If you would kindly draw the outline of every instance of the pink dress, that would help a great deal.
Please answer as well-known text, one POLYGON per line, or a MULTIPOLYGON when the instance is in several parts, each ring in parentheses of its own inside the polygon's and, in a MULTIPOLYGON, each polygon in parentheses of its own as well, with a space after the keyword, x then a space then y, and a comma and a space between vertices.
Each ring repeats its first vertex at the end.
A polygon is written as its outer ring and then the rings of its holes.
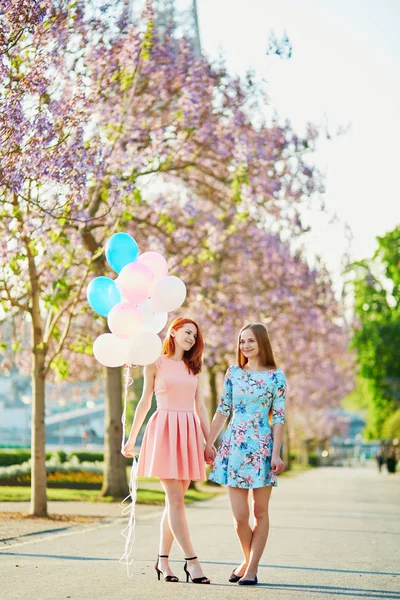
POLYGON ((157 373, 155 379, 155 391, 157 403, 157 410, 151 417, 146 428, 141 448, 138 464, 138 476, 152 476, 164 479, 193 480, 206 480, 203 439, 200 423, 195 411, 195 395, 198 383, 198 377, 189 372, 183 361, 177 361, 163 355, 156 361, 157 373))

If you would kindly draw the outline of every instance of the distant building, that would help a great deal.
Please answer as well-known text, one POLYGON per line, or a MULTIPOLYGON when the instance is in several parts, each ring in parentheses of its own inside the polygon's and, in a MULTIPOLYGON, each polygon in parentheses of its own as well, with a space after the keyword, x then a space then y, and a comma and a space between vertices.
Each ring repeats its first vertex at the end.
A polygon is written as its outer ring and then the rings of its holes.
MULTIPOLYGON (((46 432, 46 443, 52 445, 79 445, 87 443, 96 444, 104 444, 104 398, 98 391, 93 382, 84 382, 68 383, 64 382, 55 384, 50 383, 46 385, 46 414, 45 418, 46 432)), ((31 443, 31 420, 32 400, 31 381, 29 377, 16 373, 8 377, 0 377, 0 446, 18 446, 29 447, 31 443)))

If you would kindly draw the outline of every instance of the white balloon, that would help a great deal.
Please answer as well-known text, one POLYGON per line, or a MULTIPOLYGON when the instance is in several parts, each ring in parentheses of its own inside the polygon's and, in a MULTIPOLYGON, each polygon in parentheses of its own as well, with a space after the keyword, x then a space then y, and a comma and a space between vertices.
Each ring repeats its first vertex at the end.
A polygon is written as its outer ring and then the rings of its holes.
POLYGON ((168 312, 158 312, 160 313, 155 313, 149 317, 143 320, 142 331, 147 332, 152 332, 157 334, 163 330, 167 323, 168 319, 168 312))
POLYGON ((181 306, 185 300, 186 296, 186 286, 182 280, 174 276, 167 276, 155 282, 151 296, 152 305, 154 312, 169 312, 175 310, 181 306))
POLYGON ((151 332, 143 332, 129 342, 128 362, 131 364, 145 366, 154 363, 161 354, 162 344, 160 337, 156 334, 151 332))
POLYGON ((138 305, 138 308, 144 318, 153 314, 154 314, 154 311, 152 307, 151 301, 152 300, 148 299, 138 305))
POLYGON ((143 319, 141 331, 157 333, 161 332, 164 328, 168 320, 168 312, 154 312, 150 298, 138 306, 138 308, 142 315, 143 319))
POLYGON ((128 362, 129 346, 128 342, 110 333, 106 333, 101 335, 94 341, 93 350, 94 355, 98 362, 108 367, 120 367, 128 362))

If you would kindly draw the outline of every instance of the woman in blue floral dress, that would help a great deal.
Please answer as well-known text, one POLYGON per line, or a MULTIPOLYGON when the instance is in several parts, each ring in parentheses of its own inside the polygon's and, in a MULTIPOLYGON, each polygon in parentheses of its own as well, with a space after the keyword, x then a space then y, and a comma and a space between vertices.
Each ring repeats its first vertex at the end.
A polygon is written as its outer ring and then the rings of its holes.
POLYGON ((210 475, 211 480, 228 486, 236 530, 244 557, 242 564, 232 572, 229 581, 245 585, 257 584, 257 568, 266 544, 269 527, 268 506, 272 488, 277 485, 276 476, 285 469, 280 457, 286 404, 286 381, 283 371, 277 368, 266 328, 261 324, 249 324, 240 331, 237 352, 237 365, 229 367, 226 374, 221 400, 213 420, 205 451, 206 462, 213 463, 210 475), (231 418, 213 462, 213 444, 231 413, 231 418), (251 528, 248 498, 249 489, 252 489, 255 526, 251 528))

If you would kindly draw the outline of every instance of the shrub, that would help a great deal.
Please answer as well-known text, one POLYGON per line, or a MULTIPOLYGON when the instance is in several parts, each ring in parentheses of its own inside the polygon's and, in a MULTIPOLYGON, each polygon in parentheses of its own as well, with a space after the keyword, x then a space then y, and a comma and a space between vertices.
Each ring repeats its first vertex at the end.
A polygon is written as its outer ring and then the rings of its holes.
MULTIPOLYGON (((60 472, 56 471, 47 473, 47 487, 52 488, 88 489, 101 489, 103 479, 103 475, 100 473, 80 472, 60 472)), ((3 485, 12 486, 31 486, 31 475, 29 471, 25 473, 15 474, 2 482, 3 485)))
POLYGON ((69 454, 68 459, 70 461, 72 457, 76 457, 80 463, 85 462, 104 462, 104 453, 99 452, 77 451, 69 454))
POLYGON ((66 462, 67 460, 67 453, 62 450, 58 450, 50 453, 46 453, 46 460, 50 460, 51 457, 54 457, 57 462, 61 463, 61 464, 66 462))
MULTIPOLYGON (((51 455, 51 458, 46 463, 47 480, 50 487, 64 487, 64 482, 66 487, 79 487, 83 489, 100 489, 103 478, 103 470, 104 464, 101 462, 87 462, 79 463, 78 458, 74 455, 70 461, 61 463, 58 459, 57 453, 51 455)), ((30 485, 31 479, 31 461, 29 460, 24 463, 11 465, 7 467, 0 467, 0 485, 30 485)))
POLYGON ((16 449, 14 450, 0 450, 0 467, 6 467, 21 464, 31 459, 31 451, 28 449, 24 450, 16 449))
POLYGON ((319 466, 320 462, 320 456, 313 452, 310 452, 308 456, 308 464, 315 467, 319 466))
MULTIPOLYGON (((31 449, 14 449, 10 450, 0 450, 0 467, 6 467, 14 465, 23 464, 31 459, 31 449)), ((51 460, 54 456, 58 463, 64 463, 67 459, 67 454, 62 450, 55 451, 46 452, 46 461, 51 460)))

